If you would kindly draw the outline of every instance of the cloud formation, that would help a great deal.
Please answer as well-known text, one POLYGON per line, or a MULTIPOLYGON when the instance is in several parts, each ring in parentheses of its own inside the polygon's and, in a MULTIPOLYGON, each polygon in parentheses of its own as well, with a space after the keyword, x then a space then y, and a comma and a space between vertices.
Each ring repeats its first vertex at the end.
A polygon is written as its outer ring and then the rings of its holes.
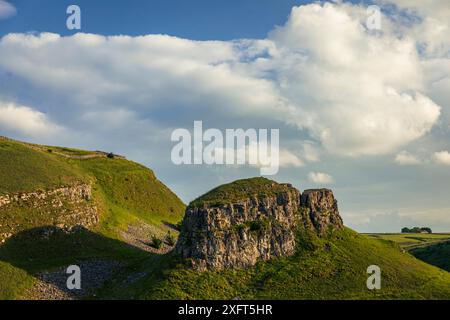
POLYGON ((19 105, 12 103, 2 103, 0 100, 0 128, 1 130, 28 137, 45 137, 56 133, 62 130, 61 128, 49 120, 46 115, 29 107, 19 105))
POLYGON ((441 108, 426 95, 421 65, 414 40, 410 38, 400 38, 391 33, 373 34, 364 28, 363 7, 326 3, 294 7, 286 25, 277 28, 264 40, 208 41, 195 41, 162 35, 152 35, 136 37, 82 34, 66 37, 48 33, 7 35, 0 41, 0 68, 24 79, 35 87, 62 97, 76 107, 70 111, 73 122, 82 121, 94 107, 97 112, 118 109, 133 113, 139 118, 163 119, 168 127, 175 127, 179 121, 169 118, 168 113, 200 115, 204 121, 221 119, 219 126, 231 127, 237 117, 249 116, 280 122, 286 126, 295 126, 299 132, 305 130, 314 141, 331 153, 347 156, 375 155, 393 152, 428 133, 439 117, 441 108))
POLYGON ((398 28, 402 28, 404 33, 414 38, 417 42, 423 52, 429 57, 437 57, 448 56, 450 45, 448 34, 450 30, 449 20, 450 12, 449 2, 445 0, 379 0, 377 2, 383 4, 395 4, 398 9, 395 16, 396 22, 402 22, 404 23, 396 26, 398 28))
POLYGON ((378 35, 370 33, 364 26, 366 16, 362 13, 363 8, 327 4, 314 4, 294 8, 286 25, 275 30, 271 35, 280 55, 280 59, 275 59, 280 80, 280 91, 295 105, 294 112, 295 116, 290 115, 290 121, 301 127, 308 128, 316 139, 320 141, 328 151, 339 154, 352 156, 381 154, 391 152, 426 134, 436 122, 440 113, 440 107, 420 91, 424 85, 421 79, 421 68, 414 41, 409 38, 397 38, 395 34, 385 33, 378 35))
POLYGON ((334 182, 332 176, 326 173, 320 172, 310 172, 308 175, 308 180, 313 183, 318 184, 322 184, 320 185, 326 184, 330 184, 334 182))
POLYGON ((450 152, 446 151, 444 151, 434 152, 433 157, 434 161, 439 164, 446 165, 450 166, 450 152))
POLYGON ((402 151, 396 155, 394 162, 400 165, 417 165, 422 163, 422 162, 419 158, 412 154, 406 151, 402 151))
POLYGON ((2 0, 0 0, 0 20, 10 18, 8 17, 14 16, 17 12, 16 8, 13 5, 6 1, 2 0))

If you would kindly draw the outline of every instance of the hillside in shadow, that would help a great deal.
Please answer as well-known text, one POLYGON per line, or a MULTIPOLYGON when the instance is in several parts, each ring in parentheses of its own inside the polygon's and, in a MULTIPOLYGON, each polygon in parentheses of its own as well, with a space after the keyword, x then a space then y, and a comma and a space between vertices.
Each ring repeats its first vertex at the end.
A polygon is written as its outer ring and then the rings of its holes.
MULTIPOLYGON (((55 299, 78 298, 95 296, 96 291, 118 274, 122 274, 132 272, 133 267, 145 261, 155 259, 158 254, 147 252, 118 240, 106 237, 81 227, 69 232, 53 226, 46 226, 21 232, 8 239, 0 248, 0 260, 24 271, 29 275, 39 279, 32 289, 31 296, 26 294, 24 298, 43 299, 55 299), (82 290, 67 290, 66 279, 71 275, 66 272, 68 265, 77 265, 81 268, 82 290), (47 291, 54 292, 49 295, 47 291)), ((9 280, 13 282, 17 273, 10 270, 9 280)))

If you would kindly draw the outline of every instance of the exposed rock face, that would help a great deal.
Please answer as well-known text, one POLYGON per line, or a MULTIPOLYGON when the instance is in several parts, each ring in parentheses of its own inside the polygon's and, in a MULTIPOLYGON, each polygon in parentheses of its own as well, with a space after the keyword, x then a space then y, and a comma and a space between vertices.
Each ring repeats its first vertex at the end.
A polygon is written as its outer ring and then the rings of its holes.
POLYGON ((305 190, 301 196, 301 207, 309 209, 309 219, 311 220, 312 224, 319 234, 326 232, 329 227, 332 226, 336 228, 343 228, 343 221, 338 211, 337 200, 335 200, 332 191, 328 189, 315 189, 311 190, 305 190))
POLYGON ((217 270, 229 268, 240 268, 254 265, 259 260, 267 260, 274 257, 289 256, 295 253, 295 233, 298 226, 302 225, 321 234, 330 228, 342 228, 342 220, 339 215, 336 202, 331 191, 313 190, 308 190, 305 202, 311 210, 311 213, 302 206, 302 194, 289 184, 287 191, 271 195, 262 196, 258 195, 232 203, 217 205, 205 205, 187 208, 177 245, 176 250, 182 257, 191 259, 193 268, 203 271, 209 269, 217 270))
POLYGON ((25 193, 20 193, 0 195, 0 241, 3 242, 12 235, 23 230, 35 227, 46 226, 56 226, 65 229, 70 229, 77 226, 89 227, 95 225, 98 221, 98 215, 97 208, 91 200, 92 194, 91 185, 87 184, 81 184, 73 186, 67 186, 45 191, 41 190, 25 193), (17 225, 12 225, 2 220, 9 214, 14 214, 17 225))

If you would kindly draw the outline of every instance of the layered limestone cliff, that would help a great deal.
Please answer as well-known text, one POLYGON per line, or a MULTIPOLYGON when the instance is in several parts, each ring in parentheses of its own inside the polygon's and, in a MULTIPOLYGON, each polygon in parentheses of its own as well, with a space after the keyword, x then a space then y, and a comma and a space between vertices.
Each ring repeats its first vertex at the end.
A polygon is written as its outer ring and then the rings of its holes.
POLYGON ((20 231, 35 227, 48 226, 56 226, 68 230, 76 226, 90 227, 94 225, 98 222, 98 211, 96 206, 91 199, 92 197, 92 190, 90 184, 81 184, 77 185, 61 187, 53 190, 41 190, 30 192, 0 195, 0 241, 4 242, 7 238, 20 231), (14 220, 14 224, 9 223, 14 220), (9 218, 13 215, 14 219, 9 218))
POLYGON ((343 228, 343 222, 338 210, 337 202, 331 190, 327 189, 312 189, 308 190, 305 190, 301 196, 300 206, 306 210, 308 216, 305 220, 311 223, 316 231, 320 234, 325 233, 330 227, 339 228, 343 228))
POLYGON ((254 265, 260 260, 267 260, 274 257, 289 256, 295 253, 295 235, 301 225, 305 229, 309 229, 321 235, 331 229, 342 228, 342 222, 337 209, 337 203, 331 191, 326 189, 306 191, 304 195, 289 184, 279 184, 263 178, 255 178, 259 180, 250 179, 250 184, 238 190, 244 197, 240 199, 234 195, 227 199, 225 190, 231 190, 230 185, 215 191, 214 195, 220 195, 220 201, 216 202, 213 196, 208 195, 208 201, 195 201, 187 208, 177 245, 176 250, 182 257, 190 259, 193 267, 198 270, 217 270, 229 268, 240 268, 254 265), (252 195, 252 183, 255 181, 254 191, 252 195))

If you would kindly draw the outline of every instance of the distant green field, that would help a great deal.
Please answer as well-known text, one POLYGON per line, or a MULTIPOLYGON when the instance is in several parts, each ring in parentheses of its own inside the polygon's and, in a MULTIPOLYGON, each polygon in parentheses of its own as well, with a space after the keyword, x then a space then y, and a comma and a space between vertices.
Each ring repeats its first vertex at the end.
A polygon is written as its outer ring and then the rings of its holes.
POLYGON ((409 251, 410 250, 425 247, 443 242, 450 241, 450 233, 438 233, 432 234, 420 233, 414 234, 416 233, 376 233, 372 234, 366 234, 373 238, 381 239, 395 242, 402 248, 409 251))
POLYGON ((445 270, 450 271, 450 233, 422 234, 414 234, 401 233, 397 234, 368 234, 369 237, 389 241, 395 243, 408 252, 421 260, 445 270))

